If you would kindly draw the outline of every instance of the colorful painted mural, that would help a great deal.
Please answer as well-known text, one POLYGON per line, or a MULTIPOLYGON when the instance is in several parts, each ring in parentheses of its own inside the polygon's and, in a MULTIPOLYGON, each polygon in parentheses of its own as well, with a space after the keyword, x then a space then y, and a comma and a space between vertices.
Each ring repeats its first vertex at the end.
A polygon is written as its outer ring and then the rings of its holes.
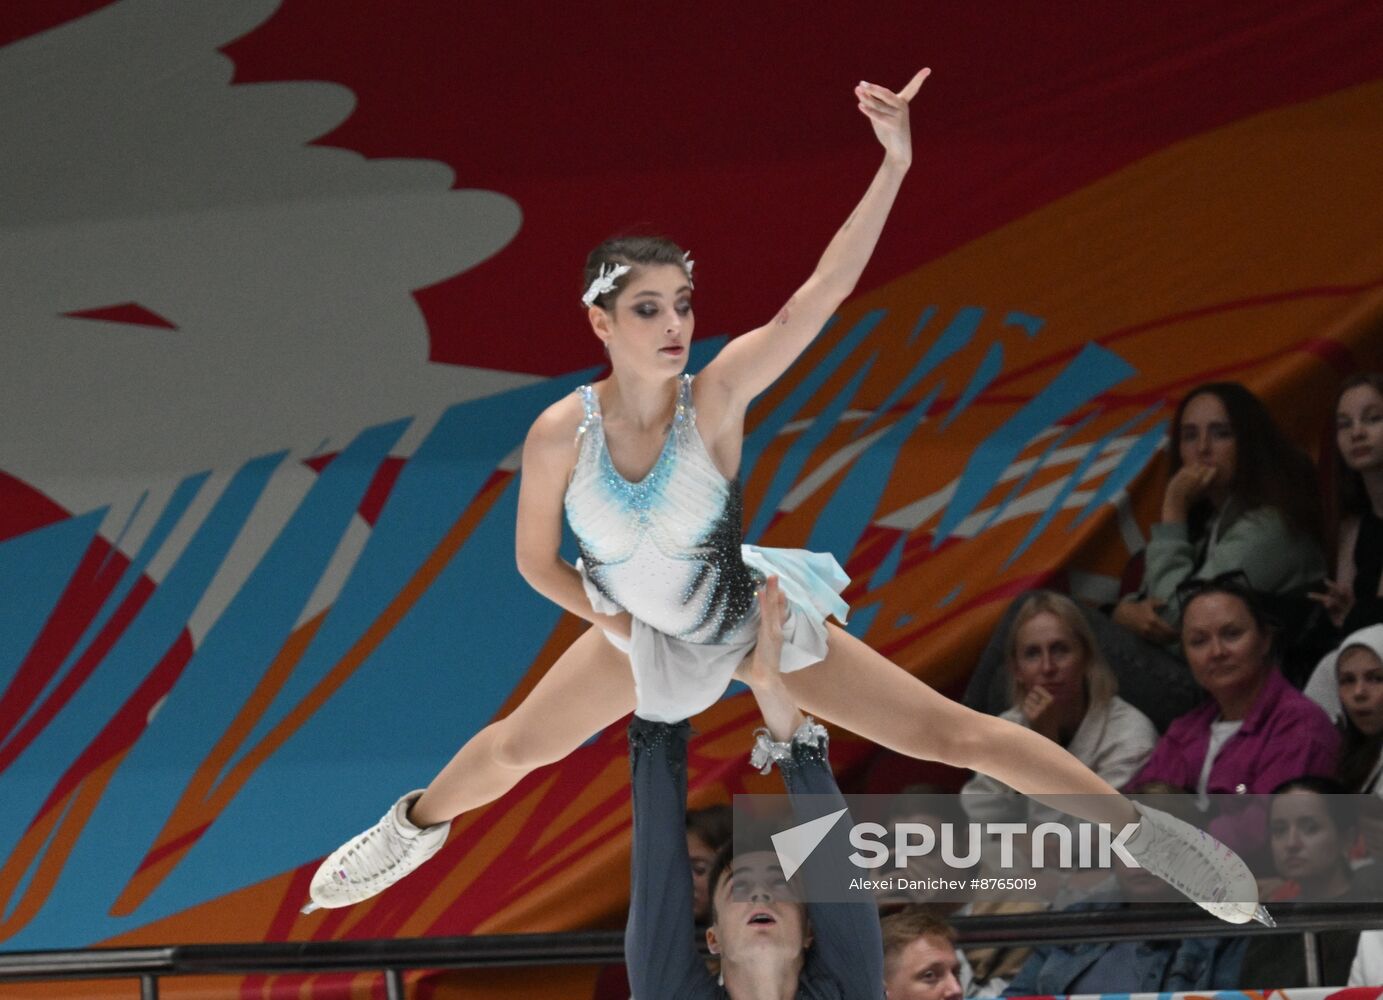
MULTIPOLYGON (((849 92, 861 75, 900 85, 923 62, 935 71, 914 112, 918 157, 864 283, 803 359, 751 409, 743 463, 747 540, 833 551, 853 577, 851 630, 941 689, 958 688, 1009 596, 1043 582, 1097 601, 1111 596, 1152 515, 1171 406, 1196 381, 1234 377, 1255 388, 1313 452, 1329 430, 1328 399, 1342 376, 1383 359, 1383 7, 1365 2, 1232 3, 1199 9, 1087 3, 1063 10, 887 4, 868 13, 743 6, 391 4, 382 0, 63 0, 0 11, 0 303, 0 948, 513 932, 618 926, 627 893, 628 765, 621 726, 462 821, 428 872, 355 909, 299 916, 307 879, 321 855, 432 774, 463 740, 518 701, 581 626, 528 588, 513 566, 518 446, 537 412, 600 371, 600 352, 579 308, 580 265, 590 244, 628 227, 668 232, 696 252, 700 330, 692 371, 736 333, 772 316, 864 186, 875 154, 849 92)), ((768 786, 744 766, 754 708, 733 694, 698 719, 691 771, 695 803, 768 786)), ((369 994, 378 983, 282 977, 243 984, 242 996, 369 994)), ((869 761, 873 748, 840 738, 834 756, 842 772, 869 761)), ((592 972, 577 972, 555 995, 588 994, 592 972)))

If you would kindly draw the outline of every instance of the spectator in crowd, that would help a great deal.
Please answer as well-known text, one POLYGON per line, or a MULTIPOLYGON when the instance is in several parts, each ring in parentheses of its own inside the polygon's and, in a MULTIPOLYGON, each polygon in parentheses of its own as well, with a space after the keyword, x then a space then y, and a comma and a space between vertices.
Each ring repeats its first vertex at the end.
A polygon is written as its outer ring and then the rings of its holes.
POLYGON ((1228 571, 1243 571, 1252 587, 1266 593, 1285 593, 1319 581, 1324 576, 1320 514, 1310 459, 1286 439, 1261 401, 1240 383, 1220 382, 1195 387, 1181 402, 1172 421, 1175 445, 1159 523, 1154 525, 1146 556, 1143 596, 1121 602, 1113 616, 1118 624, 1153 643, 1175 642, 1183 609, 1176 589, 1187 580, 1212 578, 1228 571))
POLYGON ((1383 985, 1383 930, 1365 930, 1360 933, 1358 945, 1346 985, 1350 987, 1371 985, 1376 986, 1383 985))
POLYGON ((1345 639, 1336 657, 1337 689, 1342 711, 1340 725, 1343 741, 1338 778, 1348 792, 1383 795, 1383 624, 1366 626, 1345 639))
MULTIPOLYGON (((1010 683, 1010 706, 1001 717, 1029 728, 1058 743, 1114 787, 1123 787, 1147 760, 1157 740, 1157 732, 1146 716, 1117 696, 1117 683, 1082 612, 1068 597, 1048 591, 1035 591, 1019 599, 1019 608, 1012 618, 1006 658, 1010 683)), ((993 778, 978 773, 962 788, 962 802, 971 819, 982 822, 1032 819, 1037 822, 1061 818, 1059 814, 1030 800, 993 778)))
MULTIPOLYGON (((1282 782, 1274 791, 1269 813, 1269 837, 1275 871, 1286 882, 1273 894, 1277 898, 1311 902, 1356 899, 1359 894, 1348 854, 1358 835, 1353 798, 1333 779, 1310 776, 1282 782)), ((1284 947, 1280 939, 1268 935, 1248 938, 1238 985, 1242 988, 1287 988, 1307 986, 1304 952, 1301 947, 1284 947)), ((1356 929, 1321 932, 1317 938, 1320 953, 1323 985, 1345 984, 1358 947, 1359 933, 1356 929)))
POLYGON ((1336 448, 1333 461, 1336 505, 1334 523, 1338 544, 1334 579, 1327 580, 1318 596, 1336 627, 1347 633, 1383 621, 1383 373, 1360 373, 1346 380, 1336 401, 1336 448))
MULTIPOLYGON (((1202 697, 1176 645, 1183 610, 1176 588, 1188 580, 1212 578, 1230 570, 1243 570, 1254 588, 1277 596, 1303 592, 1324 578, 1326 569, 1321 543, 1321 520, 1310 459, 1284 437, 1261 401, 1238 382, 1217 382, 1195 387, 1178 405, 1172 423, 1171 474, 1165 490, 1160 521, 1154 525, 1146 552, 1142 589, 1113 607, 1112 620, 1091 610, 1087 615, 1102 651, 1118 678, 1121 696, 1145 713, 1159 729, 1195 706, 1202 697)), ((985 651, 966 691, 967 705, 996 712, 1003 698, 1002 666, 1010 625, 1006 617, 985 651)))
MULTIPOLYGON (((1273 634, 1256 595, 1241 573, 1186 584, 1180 599, 1182 644, 1195 679, 1210 697, 1203 705, 1173 722, 1132 784, 1160 781, 1195 790, 1204 805, 1208 794, 1268 793, 1287 779, 1307 774, 1328 776, 1336 771, 1340 735, 1320 707, 1290 686, 1274 665, 1273 634)), ((1266 829, 1262 805, 1248 800, 1243 808, 1222 814, 1208 824, 1211 833, 1246 857, 1262 851, 1266 829)))
MULTIPOLYGON (((878 895, 880 911, 894 911, 901 907, 920 909, 936 918, 1005 915, 1039 912, 1047 908, 1045 903, 1029 899, 966 899, 954 891, 935 892, 912 887, 887 889, 878 895)), ((969 854, 969 818, 957 804, 958 798, 934 785, 916 785, 905 788, 887 822, 890 830, 903 823, 928 827, 939 846, 946 826, 957 839, 956 852, 962 855, 969 854)), ((966 998, 998 996, 1032 951, 1029 946, 983 946, 967 948, 961 956, 961 981, 966 998)), ((958 870, 945 863, 939 847, 928 853, 909 857, 905 867, 893 870, 913 884, 924 885, 930 880, 958 878, 958 870)), ((987 870, 982 868, 964 873, 1012 876, 1012 871, 987 870)))
POLYGON ((709 921, 710 900, 708 886, 708 877, 717 855, 731 841, 732 823, 731 807, 725 804, 717 804, 705 808, 688 811, 686 823, 687 849, 691 864, 693 887, 693 908, 695 923, 703 928, 709 921))
MULTIPOLYGON (((1236 987, 1243 948, 1236 939, 1222 938, 1175 939, 1098 942, 1038 948, 1004 991, 1005 996, 1112 993, 1159 993, 1223 989, 1236 987)), ((1114 884, 1091 900, 1068 908, 1073 911, 1103 913, 1125 909, 1134 904, 1168 900, 1167 887, 1142 869, 1119 866, 1114 884)), ((1186 808, 1178 808, 1176 798, 1165 794, 1171 787, 1159 784, 1147 786, 1159 794, 1157 806, 1190 821, 1194 809, 1186 796, 1186 808)))
MULTIPOLYGON (((1345 380, 1336 403, 1336 447, 1333 459, 1335 506, 1332 522, 1338 542, 1334 580, 1327 580, 1316 596, 1342 634, 1357 632, 1369 625, 1383 623, 1383 525, 1383 373, 1360 373, 1345 380)), ((1304 689, 1333 716, 1339 717, 1342 709, 1337 697, 1335 657, 1329 654, 1322 659, 1304 689)))
POLYGON ((888 1000, 960 1000, 963 994, 962 979, 962 961, 955 947, 956 933, 948 923, 924 909, 914 907, 884 917, 881 923, 884 953, 885 994, 888 1000))
MULTIPOLYGON (((668 997, 711 1000, 718 997, 798 996, 828 998, 877 998, 882 991, 883 959, 879 920, 873 902, 805 903, 785 877, 773 848, 737 854, 724 849, 709 876, 712 905, 706 944, 721 961, 720 983, 704 964, 693 939, 692 878, 682 833, 686 822, 686 748, 690 725, 649 721, 636 716, 629 729, 634 811, 631 903, 626 930, 626 962, 633 995, 641 1000, 668 997)), ((750 688, 766 721, 752 759, 757 766, 778 763, 793 804, 813 813, 825 800, 843 803, 828 765, 826 729, 803 717, 788 693, 779 670, 786 601, 774 577, 764 585, 757 644, 741 677, 750 688)), ((847 837, 848 822, 836 825, 826 839, 847 837)), ((809 873, 814 861, 809 858, 802 870, 809 873)))

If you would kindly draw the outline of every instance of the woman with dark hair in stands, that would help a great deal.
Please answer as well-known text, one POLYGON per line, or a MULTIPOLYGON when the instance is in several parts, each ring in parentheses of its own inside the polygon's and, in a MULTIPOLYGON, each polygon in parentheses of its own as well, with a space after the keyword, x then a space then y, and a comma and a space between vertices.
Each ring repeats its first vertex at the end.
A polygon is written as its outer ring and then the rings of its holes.
POLYGON ((1335 404, 1336 446, 1333 463, 1336 507, 1333 527, 1338 543, 1334 578, 1326 581, 1323 591, 1316 596, 1325 606, 1334 625, 1347 633, 1383 621, 1383 373, 1372 372, 1353 375, 1344 382, 1335 404))
POLYGON ((1264 593, 1281 594, 1320 580, 1325 568, 1321 547, 1321 514, 1314 488, 1314 470, 1308 458, 1283 435, 1262 402, 1239 382, 1217 382, 1197 387, 1181 400, 1173 419, 1174 444, 1159 524, 1154 525, 1146 556, 1143 597, 1120 602, 1113 616, 1118 624, 1153 642, 1173 642, 1182 616, 1176 588, 1189 579, 1209 579, 1227 571, 1243 571, 1252 587, 1264 593))
POLYGON ((1287 439, 1259 398, 1237 382, 1218 382, 1197 386, 1182 399, 1172 421, 1173 446, 1159 522, 1153 526, 1146 551, 1142 592, 1120 602, 1112 612, 1114 622, 1151 644, 1175 643, 1183 614, 1176 589, 1187 580, 1208 579, 1229 571, 1242 571, 1252 587, 1265 594, 1285 595, 1321 581, 1325 573, 1319 503, 1315 493, 1313 467, 1307 456, 1287 439))
MULTIPOLYGON (((1268 815, 1268 835, 1275 872, 1285 881, 1273 898, 1310 902, 1361 900, 1367 898, 1354 876, 1348 856, 1358 834, 1354 800, 1337 781, 1327 778, 1308 776, 1284 781, 1274 789, 1268 815)), ((1282 940, 1274 937, 1254 937, 1247 942, 1237 987, 1253 989, 1275 989, 1308 986, 1304 954, 1299 942, 1284 948, 1282 940)), ((1325 931, 1317 935, 1323 985, 1343 985, 1347 981, 1359 940, 1359 930, 1325 931)))
MULTIPOLYGON (((1193 675, 1210 699, 1172 723, 1131 785, 1162 781, 1196 792, 1205 806, 1209 795, 1266 794, 1286 780, 1308 774, 1327 776, 1335 774, 1340 735, 1322 709, 1291 686, 1276 667, 1273 632, 1256 593, 1239 572, 1204 581, 1189 581, 1180 588, 1181 639, 1193 675)), ((1264 847, 1264 819, 1262 807, 1249 798, 1243 807, 1215 817, 1208 826, 1212 834, 1249 857, 1264 847)))
MULTIPOLYGON (((1266 594, 1288 596, 1325 578, 1319 507, 1311 461, 1284 436, 1262 402, 1245 387, 1232 381, 1198 385, 1181 400, 1172 419, 1170 469, 1159 522, 1152 526, 1141 590, 1116 604, 1109 618, 1091 611, 1086 615, 1117 678, 1122 696, 1161 728, 1199 703, 1202 696, 1177 646, 1182 611, 1176 589, 1187 580, 1208 579, 1232 570, 1244 571, 1251 586, 1266 594)), ((999 711, 1003 643, 1011 625, 1006 617, 986 649, 965 696, 968 705, 999 711)))
MULTIPOLYGON (((1383 624, 1383 522, 1383 373, 1359 373, 1345 380, 1335 404, 1336 446, 1333 463, 1336 504, 1332 526, 1338 543, 1334 579, 1325 580, 1321 592, 1310 595, 1321 603, 1340 635, 1355 633, 1370 625, 1383 624)), ((1342 707, 1337 697, 1337 666, 1334 654, 1322 658, 1304 689, 1333 716, 1340 717, 1342 707)))

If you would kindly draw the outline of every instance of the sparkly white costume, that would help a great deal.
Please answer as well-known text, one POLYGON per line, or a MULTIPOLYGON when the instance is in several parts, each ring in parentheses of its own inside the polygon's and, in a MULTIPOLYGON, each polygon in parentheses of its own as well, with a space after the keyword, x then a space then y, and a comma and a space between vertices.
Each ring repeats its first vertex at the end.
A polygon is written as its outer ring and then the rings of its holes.
POLYGON ((738 665, 757 639, 758 613, 755 591, 767 575, 777 575, 789 606, 781 664, 787 672, 818 662, 826 653, 825 616, 833 615, 844 622, 848 608, 839 596, 849 580, 831 555, 742 545, 742 494, 738 480, 726 480, 716 468, 696 427, 691 375, 681 375, 673 425, 658 459, 644 479, 632 484, 616 470, 606 448, 598 399, 591 385, 578 388, 586 414, 577 435, 578 456, 564 498, 565 511, 582 552, 577 564, 593 607, 604 614, 627 610, 634 620, 631 640, 606 635, 631 657, 637 692, 637 715, 655 721, 675 722, 706 709, 720 697, 738 665))

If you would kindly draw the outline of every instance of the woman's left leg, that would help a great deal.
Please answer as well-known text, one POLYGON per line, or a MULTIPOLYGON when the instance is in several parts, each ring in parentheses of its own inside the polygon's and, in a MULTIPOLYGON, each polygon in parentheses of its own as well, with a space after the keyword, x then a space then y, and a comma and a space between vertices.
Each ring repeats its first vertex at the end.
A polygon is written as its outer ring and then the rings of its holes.
POLYGON ((1271 925, 1271 919, 1259 905, 1256 881, 1246 865, 1230 850, 1188 824, 1150 808, 1137 813, 1131 803, 1060 746, 1024 727, 973 711, 941 695, 841 629, 829 625, 828 655, 821 663, 783 676, 790 693, 802 708, 901 753, 981 771, 1038 800, 1086 820, 1118 828, 1134 822, 1138 827, 1125 846, 1141 865, 1220 918, 1237 924, 1255 918, 1271 925))
POLYGON ((1086 798, 1049 802, 1067 812, 1076 805, 1079 818, 1118 826, 1138 820, 1130 803, 1060 745, 1024 727, 974 711, 942 695, 837 626, 829 624, 828 654, 821 663, 783 675, 788 689, 803 710, 838 724, 877 744, 903 754, 979 771, 1041 801, 1050 796, 1082 796, 1086 798))

